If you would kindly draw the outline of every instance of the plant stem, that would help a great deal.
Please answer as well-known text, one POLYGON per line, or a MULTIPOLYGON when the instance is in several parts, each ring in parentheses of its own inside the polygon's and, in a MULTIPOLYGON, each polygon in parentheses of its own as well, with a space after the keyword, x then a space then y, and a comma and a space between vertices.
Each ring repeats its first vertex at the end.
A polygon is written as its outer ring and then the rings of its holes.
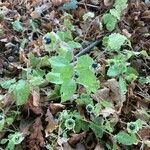
POLYGON ((98 40, 92 43, 88 46, 80 51, 79 53, 75 55, 75 59, 76 58, 84 54, 89 52, 90 50, 101 42, 101 40, 98 40))

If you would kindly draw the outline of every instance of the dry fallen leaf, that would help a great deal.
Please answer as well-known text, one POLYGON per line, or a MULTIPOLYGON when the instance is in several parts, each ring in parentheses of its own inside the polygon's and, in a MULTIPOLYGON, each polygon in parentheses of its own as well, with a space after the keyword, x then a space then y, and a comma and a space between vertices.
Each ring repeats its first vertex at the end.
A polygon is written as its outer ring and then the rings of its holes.
POLYGON ((103 145, 97 144, 94 150, 104 150, 104 147, 102 146, 103 145))
POLYGON ((104 119, 105 118, 111 115, 112 113, 113 115, 116 111, 112 108, 107 108, 103 109, 100 113, 102 115, 103 115, 104 119))
POLYGON ((72 146, 73 146, 80 142, 80 140, 86 137, 86 132, 83 132, 79 134, 72 134, 70 140, 69 138, 68 143, 72 146))
POLYGON ((52 0, 53 5, 58 6, 65 3, 65 2, 69 2, 71 0, 52 0))
POLYGON ((104 5, 107 6, 111 6, 113 4, 114 0, 104 0, 104 5))
POLYGON ((63 105, 59 103, 51 103, 49 106, 50 109, 52 114, 55 114, 65 108, 65 105, 63 105))
POLYGON ((40 96, 40 92, 38 88, 35 89, 35 87, 32 91, 33 101, 33 105, 37 107, 39 106, 40 96))
POLYGON ((37 118, 36 118, 35 122, 30 128, 30 134, 28 138, 27 139, 27 145, 29 149, 33 149, 31 148, 35 147, 39 148, 41 145, 41 147, 45 145, 44 136, 43 138, 42 130, 43 130, 41 118, 39 117, 37 118))
POLYGON ((104 87, 104 88, 99 90, 94 94, 92 95, 93 99, 97 101, 97 102, 101 102, 99 101, 108 99, 110 91, 110 89, 106 87, 104 87))
POLYGON ((31 14, 32 19, 39 19, 41 15, 41 13, 40 15, 37 11, 33 11, 31 14))
POLYGON ((56 129, 57 129, 58 125, 57 121, 55 120, 49 109, 47 109, 46 118, 47 119, 45 119, 48 123, 46 127, 45 132, 46 135, 44 136, 48 137, 50 134, 51 133, 56 129))

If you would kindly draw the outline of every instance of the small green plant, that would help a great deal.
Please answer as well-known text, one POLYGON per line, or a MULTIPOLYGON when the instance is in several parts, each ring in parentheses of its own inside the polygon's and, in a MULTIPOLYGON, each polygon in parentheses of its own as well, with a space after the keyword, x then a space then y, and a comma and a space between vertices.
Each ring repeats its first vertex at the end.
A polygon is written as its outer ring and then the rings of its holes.
POLYGON ((23 27, 20 21, 18 20, 14 20, 16 21, 12 22, 13 29, 18 32, 22 32, 23 31, 23 27))
POLYGON ((14 134, 10 134, 9 133, 8 138, 2 139, 0 142, 0 144, 6 144, 7 142, 7 145, 5 149, 6 150, 14 150, 15 149, 15 145, 16 145, 20 144, 23 140, 24 139, 23 134, 19 132, 15 132, 14 134))
POLYGON ((48 45, 51 47, 56 47, 57 45, 58 52, 57 50, 58 55, 50 58, 48 60, 52 68, 52 71, 47 74, 46 78, 49 82, 60 85, 61 101, 62 102, 64 102, 71 99, 71 98, 76 91, 77 87, 77 84, 83 85, 86 89, 89 94, 92 92, 96 92, 99 86, 99 82, 97 80, 95 75, 95 71, 92 66, 95 63, 92 58, 91 58, 87 55, 82 56, 78 57, 76 62, 73 62, 74 57, 73 54, 73 49, 81 47, 79 43, 72 41, 72 37, 67 36, 69 38, 64 38, 66 35, 66 32, 58 32, 58 34, 50 33, 45 35, 50 37, 52 42, 48 45), (55 35, 55 38, 54 36, 50 35, 55 35), (58 46, 61 45, 60 47, 58 46))
POLYGON ((123 46, 127 41, 129 44, 129 40, 125 36, 120 34, 121 33, 113 33, 108 36, 105 36, 103 39, 103 47, 104 45, 106 50, 111 52, 114 51, 119 51, 122 45, 123 46))
POLYGON ((131 65, 127 62, 128 59, 126 55, 122 54, 116 56, 115 55, 113 59, 109 59, 108 62, 109 67, 107 73, 108 76, 111 77, 119 77, 119 82, 120 88, 123 93, 126 93, 127 92, 127 88, 126 81, 131 82, 137 79, 138 75, 137 71, 133 68, 129 66, 131 65))
POLYGON ((134 122, 131 122, 127 123, 127 131, 130 133, 136 133, 140 130, 138 129, 141 129, 143 124, 142 120, 139 119, 134 122))
POLYGON ((117 23, 120 19, 121 15, 121 12, 126 8, 127 4, 127 0, 115 0, 115 2, 112 9, 109 9, 111 10, 107 13, 103 15, 102 20, 104 25, 106 25, 106 29, 111 32, 112 31, 114 30, 117 23))
POLYGON ((136 135, 134 134, 127 133, 123 131, 120 131, 115 137, 118 142, 119 143, 125 145, 132 145, 137 143, 138 141, 136 135))

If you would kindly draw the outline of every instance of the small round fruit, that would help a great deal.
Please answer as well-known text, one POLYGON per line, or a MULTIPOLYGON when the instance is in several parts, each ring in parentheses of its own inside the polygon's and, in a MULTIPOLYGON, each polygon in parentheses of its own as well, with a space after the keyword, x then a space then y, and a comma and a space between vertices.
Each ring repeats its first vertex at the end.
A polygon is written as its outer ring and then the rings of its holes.
POLYGON ((66 128, 70 130, 74 128, 75 124, 75 120, 71 118, 69 120, 68 118, 65 122, 65 124, 66 128))
POLYGON ((95 70, 98 66, 98 64, 94 63, 93 62, 92 66, 95 70))
POLYGON ((44 40, 45 44, 50 44, 51 42, 51 38, 49 37, 44 37, 44 40))
POLYGON ((89 103, 86 107, 86 109, 88 113, 92 113, 94 110, 94 106, 90 104, 89 103))

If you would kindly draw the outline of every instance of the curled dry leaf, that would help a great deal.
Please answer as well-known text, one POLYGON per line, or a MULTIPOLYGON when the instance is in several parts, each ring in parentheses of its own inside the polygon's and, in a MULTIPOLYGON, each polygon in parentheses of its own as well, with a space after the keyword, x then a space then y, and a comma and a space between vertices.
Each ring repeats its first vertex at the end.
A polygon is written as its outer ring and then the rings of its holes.
POLYGON ((95 148, 94 150, 104 150, 104 147, 98 143, 95 148))
POLYGON ((24 51, 25 50, 20 50, 20 53, 19 58, 21 63, 25 63, 28 67, 30 65, 30 61, 28 60, 24 51))
POLYGON ((95 5, 101 4, 100 3, 100 1, 98 0, 90 0, 91 3, 95 5))
POLYGON ((35 122, 30 128, 30 134, 28 138, 27 137, 28 148, 31 149, 34 147, 38 148, 43 146, 45 143, 44 138, 42 132, 43 129, 41 119, 39 116, 38 118, 36 118, 35 122))
POLYGON ((33 101, 33 105, 37 107, 39 106, 40 96, 40 92, 38 88, 32 90, 33 101))
POLYGON ((68 141, 69 144, 73 146, 74 146, 78 143, 80 143, 78 142, 86 136, 86 132, 83 132, 79 134, 72 134, 70 139, 68 141))
POLYGON ((37 115, 42 114, 42 110, 41 107, 39 107, 38 102, 35 102, 39 100, 35 100, 35 95, 34 98, 34 103, 33 100, 33 95, 30 95, 28 102, 24 107, 25 110, 30 110, 35 114, 37 115), (38 105, 38 106, 34 106, 37 105, 38 105))
POLYGON ((130 38, 132 36, 128 31, 127 29, 123 29, 122 32, 126 37, 130 38))
POLYGON ((56 120, 55 120, 49 109, 47 109, 46 118, 47 119, 45 119, 48 123, 46 127, 45 132, 46 135, 44 136, 48 137, 50 133, 52 133, 56 128, 57 130, 58 124, 56 120))
POLYGON ((116 107, 119 108, 119 111, 122 107, 123 103, 126 99, 126 96, 120 91, 119 84, 116 79, 112 79, 108 80, 105 84, 105 86, 109 88, 111 92, 110 95, 109 100, 111 100, 116 103, 116 107))
POLYGON ((52 0, 53 5, 58 6, 65 3, 65 2, 69 2, 71 0, 52 0))
POLYGON ((112 108, 107 108, 103 109, 100 113, 102 115, 103 115, 104 119, 105 118, 111 115, 112 113, 113 115, 116 111, 112 108))
POLYGON ((106 100, 109 96, 110 89, 106 87, 104 87, 104 88, 99 90, 94 94, 92 95, 93 99, 97 101, 98 102, 100 102, 102 100, 106 100))
POLYGON ((112 101, 112 103, 116 104, 115 108, 119 111, 121 110, 123 103, 126 99, 126 96, 122 94, 119 88, 119 85, 117 81, 115 80, 117 79, 111 79, 107 81, 104 85, 105 86, 104 88, 99 90, 94 94, 92 95, 93 99, 97 101, 98 102, 100 102, 102 100, 107 100, 112 101))
POLYGON ((49 106, 50 109, 52 114, 55 114, 65 108, 65 105, 63 105, 59 103, 51 103, 49 106))
POLYGON ((104 0, 104 5, 107 6, 111 6, 113 4, 114 0, 104 0))
POLYGON ((41 13, 40 15, 37 11, 33 11, 31 14, 32 19, 39 19, 41 15, 41 13))

